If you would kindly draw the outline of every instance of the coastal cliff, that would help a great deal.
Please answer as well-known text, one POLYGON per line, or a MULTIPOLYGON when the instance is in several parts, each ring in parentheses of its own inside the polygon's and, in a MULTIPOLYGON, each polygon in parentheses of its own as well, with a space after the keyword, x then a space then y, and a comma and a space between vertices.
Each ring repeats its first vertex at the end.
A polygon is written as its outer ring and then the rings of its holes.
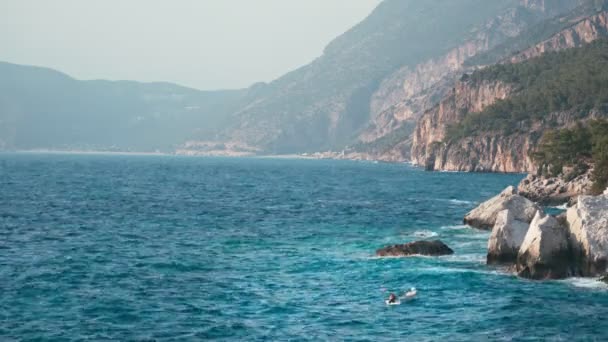
POLYGON ((365 130, 359 134, 358 139, 362 144, 375 144, 382 139, 393 141, 395 145, 372 151, 371 157, 380 160, 391 159, 401 161, 410 160, 411 136, 403 135, 402 140, 397 143, 395 138, 387 139, 387 137, 400 134, 399 130, 405 125, 415 125, 424 112, 435 105, 448 95, 462 74, 476 70, 479 66, 466 64, 469 59, 521 34, 539 22, 573 7, 575 3, 567 1, 521 1, 518 6, 509 8, 475 28, 464 42, 443 55, 413 66, 406 65, 384 79, 372 96, 370 103, 370 122, 365 130))
MULTIPOLYGON (((421 117, 414 132, 411 156, 413 163, 431 170, 499 172, 535 172, 537 168, 530 156, 543 133, 549 128, 566 127, 581 118, 581 113, 574 113, 566 111, 556 111, 547 115, 547 118, 530 122, 524 120, 518 123, 514 133, 494 130, 478 131, 473 135, 460 137, 453 139, 446 139, 446 134, 450 125, 457 124, 471 114, 480 113, 498 100, 510 99, 515 96, 525 96, 528 85, 520 84, 505 84, 498 80, 478 82, 458 82, 453 90, 439 105, 428 111, 421 117)), ((603 11, 593 16, 576 21, 572 26, 510 59, 507 64, 521 64, 550 52, 582 47, 586 44, 608 35, 608 12, 603 11)), ((582 116, 591 116, 590 112, 582 116)))
POLYGON ((460 121, 466 113, 480 111, 499 100, 507 98, 513 91, 512 86, 501 82, 484 82, 459 81, 449 95, 441 103, 425 113, 419 121, 414 132, 411 159, 413 163, 424 167, 429 170, 474 171, 492 171, 490 170, 479 170, 478 165, 488 164, 484 159, 486 155, 494 163, 493 156, 506 150, 497 145, 498 142, 490 137, 476 141, 461 141, 462 145, 451 145, 444 143, 449 125, 460 121), (467 157, 471 148, 475 148, 477 152, 476 156, 467 157), (471 162, 472 158, 478 158, 475 163, 471 162))

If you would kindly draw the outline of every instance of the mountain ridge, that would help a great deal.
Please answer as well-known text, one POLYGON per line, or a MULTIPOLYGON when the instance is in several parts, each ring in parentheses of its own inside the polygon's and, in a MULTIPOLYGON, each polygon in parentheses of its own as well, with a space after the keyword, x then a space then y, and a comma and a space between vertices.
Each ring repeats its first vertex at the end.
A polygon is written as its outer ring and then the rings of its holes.
POLYGON ((69 79, 61 92, 61 84, 38 90, 45 82, 22 82, 17 86, 8 84, 5 76, 0 101, 0 137, 2 148, 75 148, 155 151, 159 150, 192 154, 260 154, 309 153, 327 150, 363 153, 368 158, 400 161, 409 160, 415 125, 423 114, 447 96, 462 73, 474 70, 482 66, 467 63, 523 35, 536 25, 566 13, 574 13, 581 3, 595 5, 596 0, 470 0, 421 2, 412 0, 385 0, 364 20, 328 44, 319 58, 268 83, 261 82, 240 90, 201 91, 164 82, 141 83, 126 81, 81 80, 69 79), (66 138, 57 132, 63 129, 70 134, 66 138), (108 123, 93 115, 96 110, 108 123), (104 140, 99 135, 103 130, 109 136, 104 140))
POLYGON ((197 130, 216 130, 225 119, 213 112, 227 100, 234 100, 242 96, 242 90, 204 92, 166 82, 145 83, 130 81, 78 80, 64 73, 48 68, 1 62, 0 67, 0 112, 0 147, 13 150, 28 149, 68 149, 137 151, 144 152, 159 150, 170 151, 186 137, 197 134, 197 130), (175 118, 180 118, 181 122, 176 122, 175 118))

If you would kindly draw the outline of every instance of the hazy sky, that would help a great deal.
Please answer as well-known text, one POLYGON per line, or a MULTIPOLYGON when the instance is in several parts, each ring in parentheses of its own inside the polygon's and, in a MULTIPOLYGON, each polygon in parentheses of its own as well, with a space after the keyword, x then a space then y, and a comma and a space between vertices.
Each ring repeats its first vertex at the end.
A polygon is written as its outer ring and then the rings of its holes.
POLYGON ((143 81, 168 81, 203 89, 247 87, 254 82, 271 80, 318 57, 327 43, 367 16, 381 0, 51 0, 0 0, 0 60, 21 64, 39 65, 58 69, 80 79, 129 79, 143 81))

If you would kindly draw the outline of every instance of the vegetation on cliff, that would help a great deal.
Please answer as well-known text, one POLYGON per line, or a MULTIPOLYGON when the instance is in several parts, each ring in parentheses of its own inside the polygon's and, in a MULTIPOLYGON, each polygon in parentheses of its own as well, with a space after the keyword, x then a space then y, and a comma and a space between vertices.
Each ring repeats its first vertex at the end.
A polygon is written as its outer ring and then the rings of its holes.
POLYGON ((500 64, 479 71, 464 77, 468 82, 479 83, 483 81, 508 83, 515 87, 516 95, 504 100, 499 101, 478 113, 468 113, 461 122, 450 127, 447 135, 448 139, 457 139, 490 131, 498 132, 507 135, 517 132, 528 132, 531 123, 539 121, 549 125, 553 124, 548 114, 559 112, 567 112, 574 117, 585 117, 594 109, 603 112, 608 111, 608 40, 601 39, 582 48, 549 53, 537 58, 518 64, 500 64))
POLYGON ((592 120, 585 124, 579 123, 576 127, 557 130, 552 130, 545 133, 537 149, 532 156, 539 166, 539 172, 548 176, 556 176, 563 175, 567 180, 575 177, 586 171, 589 167, 593 167, 593 183, 592 192, 598 194, 602 193, 608 185, 608 120, 592 120))

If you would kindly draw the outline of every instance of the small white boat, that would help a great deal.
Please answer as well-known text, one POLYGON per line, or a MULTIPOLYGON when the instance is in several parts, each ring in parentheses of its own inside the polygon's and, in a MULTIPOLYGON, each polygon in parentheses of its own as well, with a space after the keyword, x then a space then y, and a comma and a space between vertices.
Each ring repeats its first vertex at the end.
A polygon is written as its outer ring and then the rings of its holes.
POLYGON ((415 298, 417 296, 417 292, 416 288, 412 288, 407 292, 406 292, 403 298, 407 300, 409 300, 415 298))
POLYGON ((393 302, 391 302, 388 300, 385 301, 386 305, 392 306, 395 305, 399 305, 402 303, 398 300, 393 302))

